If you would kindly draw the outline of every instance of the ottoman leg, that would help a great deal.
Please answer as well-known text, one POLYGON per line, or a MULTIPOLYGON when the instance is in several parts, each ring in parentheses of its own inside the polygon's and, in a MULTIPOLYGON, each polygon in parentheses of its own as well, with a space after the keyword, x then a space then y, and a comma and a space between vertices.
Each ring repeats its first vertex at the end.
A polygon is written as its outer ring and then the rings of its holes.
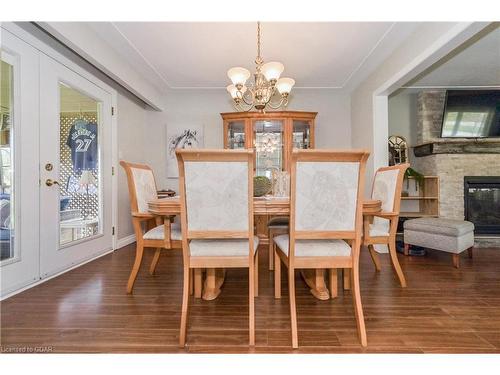
POLYGON ((459 268, 460 264, 459 263, 459 254, 452 254, 453 264, 455 268, 459 268))
POLYGON ((468 257, 471 258, 473 258, 473 247, 471 247, 467 249, 468 253, 468 257))
POLYGON ((404 243, 404 255, 407 256, 409 255, 410 244, 406 243, 404 243))

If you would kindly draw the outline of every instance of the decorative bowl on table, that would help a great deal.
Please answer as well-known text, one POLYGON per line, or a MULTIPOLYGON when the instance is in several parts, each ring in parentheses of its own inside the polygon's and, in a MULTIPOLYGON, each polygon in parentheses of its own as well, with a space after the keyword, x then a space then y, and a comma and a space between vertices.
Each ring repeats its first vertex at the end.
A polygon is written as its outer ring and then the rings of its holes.
POLYGON ((263 196, 269 193, 272 189, 272 184, 270 179, 264 176, 255 176, 254 179, 254 196, 257 197, 263 196))

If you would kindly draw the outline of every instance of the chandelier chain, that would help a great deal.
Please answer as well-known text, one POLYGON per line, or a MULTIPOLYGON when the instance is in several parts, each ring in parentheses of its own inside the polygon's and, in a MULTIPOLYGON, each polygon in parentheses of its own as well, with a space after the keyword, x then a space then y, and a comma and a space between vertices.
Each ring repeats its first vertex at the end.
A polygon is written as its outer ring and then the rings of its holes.
POLYGON ((257 22, 257 54, 258 58, 262 57, 261 56, 260 38, 260 22, 257 22))

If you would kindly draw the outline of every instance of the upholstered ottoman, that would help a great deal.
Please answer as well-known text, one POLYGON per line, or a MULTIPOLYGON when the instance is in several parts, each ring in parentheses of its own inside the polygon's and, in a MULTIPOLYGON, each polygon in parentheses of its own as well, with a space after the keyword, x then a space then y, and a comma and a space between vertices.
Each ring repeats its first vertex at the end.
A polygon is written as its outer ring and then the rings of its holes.
POLYGON ((457 269, 459 266, 459 254, 468 249, 469 257, 472 257, 472 248, 474 244, 474 225, 470 222, 466 221, 436 218, 420 218, 404 221, 404 251, 407 256, 410 245, 414 245, 447 252, 452 253, 453 263, 457 269))

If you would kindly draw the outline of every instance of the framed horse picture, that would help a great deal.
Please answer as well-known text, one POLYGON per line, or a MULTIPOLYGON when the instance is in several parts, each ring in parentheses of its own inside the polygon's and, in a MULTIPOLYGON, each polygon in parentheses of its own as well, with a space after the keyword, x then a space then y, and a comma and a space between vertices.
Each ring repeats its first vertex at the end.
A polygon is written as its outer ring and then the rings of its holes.
POLYGON ((167 158, 166 162, 167 168, 167 178, 178 178, 179 175, 177 161, 175 153, 175 149, 199 148, 203 148, 203 129, 202 125, 193 125, 183 126, 167 125, 167 158))

